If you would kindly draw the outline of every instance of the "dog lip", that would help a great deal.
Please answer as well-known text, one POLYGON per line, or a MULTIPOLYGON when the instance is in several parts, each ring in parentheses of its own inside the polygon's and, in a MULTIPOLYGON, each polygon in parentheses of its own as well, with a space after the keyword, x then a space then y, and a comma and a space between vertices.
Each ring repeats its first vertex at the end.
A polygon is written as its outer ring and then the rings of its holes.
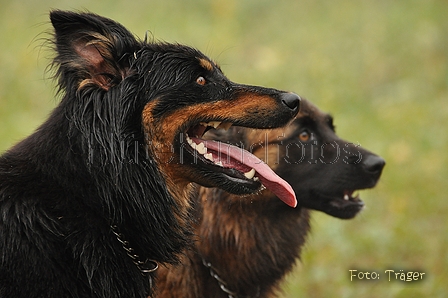
POLYGON ((341 209, 351 206, 356 205, 363 206, 364 204, 364 202, 358 197, 354 198, 352 197, 346 198, 345 195, 342 198, 338 196, 336 197, 331 198, 333 199, 328 200, 328 204, 341 209))
POLYGON ((358 195, 353 196, 353 193, 360 190, 358 189, 354 190, 346 190, 338 192, 335 192, 331 194, 319 192, 315 192, 313 196, 319 200, 320 200, 319 208, 312 208, 324 212, 332 216, 343 219, 350 219, 354 217, 363 209, 365 205, 358 195), (348 199, 345 197, 348 196, 348 199))
POLYGON ((358 192, 358 191, 362 190, 361 188, 359 189, 348 189, 329 193, 329 192, 316 191, 315 194, 319 196, 321 198, 326 201, 338 200, 352 202, 360 202, 362 201, 358 192))

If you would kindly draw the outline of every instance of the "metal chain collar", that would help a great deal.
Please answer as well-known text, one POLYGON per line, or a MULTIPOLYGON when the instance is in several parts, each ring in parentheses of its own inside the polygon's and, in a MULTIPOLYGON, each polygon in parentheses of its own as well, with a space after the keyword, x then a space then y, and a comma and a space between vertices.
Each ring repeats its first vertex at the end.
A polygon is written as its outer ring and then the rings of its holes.
POLYGON ((121 244, 126 253, 139 270, 142 276, 147 276, 149 280, 150 288, 152 288, 153 284, 152 279, 150 273, 155 272, 158 268, 158 264, 156 261, 148 259, 142 261, 138 255, 134 253, 134 249, 131 247, 129 242, 124 238, 123 234, 119 232, 117 225, 111 225, 111 229, 116 238, 121 244))
MULTIPOLYGON (((210 273, 210 274, 218 283, 220 287, 220 289, 228 295, 228 298, 251 298, 251 296, 246 296, 240 295, 236 292, 232 291, 229 289, 227 284, 217 273, 217 271, 210 262, 207 262, 203 257, 202 259, 203 265, 209 269, 210 273)), ((259 297, 260 293, 260 286, 258 286, 257 289, 256 295, 252 297, 259 297)))

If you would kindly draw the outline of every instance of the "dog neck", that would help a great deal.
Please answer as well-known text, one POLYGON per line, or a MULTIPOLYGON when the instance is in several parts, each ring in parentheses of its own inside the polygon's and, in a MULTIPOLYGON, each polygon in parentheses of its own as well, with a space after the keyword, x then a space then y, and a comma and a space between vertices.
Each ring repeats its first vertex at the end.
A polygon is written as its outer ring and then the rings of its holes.
POLYGON ((260 295, 260 286, 256 287, 255 295, 253 296, 243 295, 239 294, 236 292, 229 289, 227 284, 225 281, 218 272, 218 271, 212 264, 208 262, 203 258, 202 257, 202 262, 205 267, 209 269, 210 274, 217 282, 218 283, 221 290, 228 295, 228 298, 244 298, 259 297, 260 295))
POLYGON ((301 248, 309 229, 308 218, 308 211, 304 209, 294 209, 285 205, 271 194, 266 192, 249 197, 242 197, 226 194, 219 190, 201 189, 201 199, 202 218, 197 231, 200 240, 197 244, 197 248, 212 276, 218 283, 219 287, 230 290, 229 297, 241 297, 272 294, 277 290, 280 282, 283 278, 293 267, 300 254, 301 248))
POLYGON ((140 256, 136 254, 134 249, 130 245, 129 241, 127 241, 122 233, 120 233, 118 227, 115 225, 111 225, 111 229, 112 233, 116 236, 116 238, 121 244, 126 253, 135 265, 139 270, 142 275, 148 278, 149 284, 149 289, 153 289, 153 282, 151 274, 155 272, 158 268, 158 264, 156 261, 148 259, 142 260, 140 256))

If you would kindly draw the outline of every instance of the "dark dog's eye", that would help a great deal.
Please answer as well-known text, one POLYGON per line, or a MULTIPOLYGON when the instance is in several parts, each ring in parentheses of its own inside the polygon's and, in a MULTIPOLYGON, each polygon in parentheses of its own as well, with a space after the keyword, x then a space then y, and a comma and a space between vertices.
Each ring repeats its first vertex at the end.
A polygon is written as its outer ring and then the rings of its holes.
POLYGON ((299 135, 299 137, 300 141, 305 142, 309 141, 310 137, 310 133, 307 131, 302 131, 299 135))
POLYGON ((204 86, 206 83, 206 81, 204 77, 200 76, 196 79, 196 83, 202 86, 204 86))

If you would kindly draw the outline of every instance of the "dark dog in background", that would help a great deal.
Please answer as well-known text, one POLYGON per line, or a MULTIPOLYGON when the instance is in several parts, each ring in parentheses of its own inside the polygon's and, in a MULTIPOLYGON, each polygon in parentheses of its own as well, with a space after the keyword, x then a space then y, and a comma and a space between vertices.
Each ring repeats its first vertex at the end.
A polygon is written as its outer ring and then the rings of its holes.
POLYGON ((302 100, 300 113, 292 123, 285 128, 264 131, 233 127, 231 132, 224 135, 217 131, 218 139, 245 147, 270 165, 277 173, 291 184, 300 203, 296 209, 291 209, 279 203, 274 194, 268 190, 242 199, 219 189, 210 189, 200 188, 198 199, 195 206, 198 220, 195 227, 196 241, 196 250, 187 252, 182 261, 182 265, 163 268, 158 272, 158 297, 182 297, 187 298, 210 297, 274 297, 278 291, 280 283, 298 259, 310 228, 309 221, 309 209, 319 210, 338 218, 347 219, 355 217, 362 209, 364 205, 358 195, 354 195, 354 191, 374 187, 379 179, 385 163, 382 158, 358 146, 340 139, 335 133, 332 116, 322 112, 308 101, 302 100))
MULTIPOLYGON (((191 236, 188 211, 191 181, 206 186, 221 188, 236 195, 253 193, 261 187, 261 182, 247 177, 238 169, 225 168, 205 158, 191 142, 198 142, 211 125, 215 128, 227 127, 232 124, 256 128, 280 127, 291 120, 298 112, 300 99, 297 95, 272 89, 236 84, 227 79, 216 64, 197 50, 183 45, 140 41, 120 24, 94 14, 52 11, 50 17, 55 30, 55 46, 57 54, 54 61, 62 100, 45 123, 30 136, 0 156, 0 297, 145 297, 151 294, 151 277, 159 262, 175 263, 191 236)), ((275 184, 288 185, 275 177, 275 184)))

